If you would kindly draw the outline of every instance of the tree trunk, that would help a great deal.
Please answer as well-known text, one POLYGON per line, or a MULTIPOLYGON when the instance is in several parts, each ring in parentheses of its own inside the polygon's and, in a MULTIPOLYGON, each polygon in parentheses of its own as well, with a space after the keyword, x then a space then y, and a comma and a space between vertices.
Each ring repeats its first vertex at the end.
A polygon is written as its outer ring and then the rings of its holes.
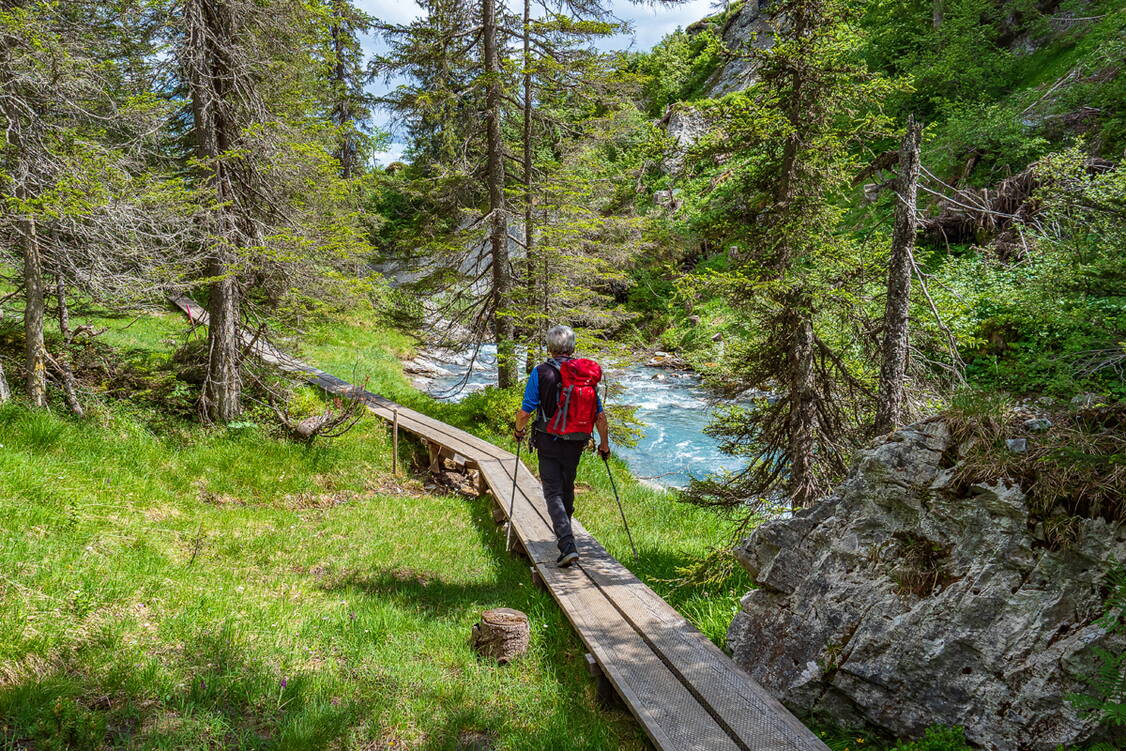
POLYGON ((815 449, 817 418, 817 397, 814 379, 814 338, 808 295, 801 292, 793 303, 794 327, 791 335, 790 358, 790 437, 788 451, 790 466, 789 493, 793 509, 809 507, 816 498, 817 490, 815 459, 815 449))
POLYGON ((507 213, 504 190, 505 186, 504 148, 501 129, 501 111, 502 103, 501 80, 502 73, 498 48, 498 26, 496 18, 496 0, 482 0, 482 25, 485 74, 487 78, 486 100, 487 176, 490 216, 489 242, 492 267, 493 331, 497 346, 498 360, 498 386, 506 389, 517 382, 513 321, 511 317, 511 278, 509 266, 507 213))
POLYGON ((46 407, 46 378, 47 356, 44 338, 45 297, 42 260, 35 220, 29 216, 19 220, 18 225, 21 236, 25 306, 24 316, 25 356, 24 366, 29 400, 36 406, 46 407))
POLYGON ((56 275, 56 296, 59 326, 63 339, 63 351, 53 359, 52 363, 58 372, 61 380, 66 404, 72 412, 80 417, 84 415, 84 410, 78 398, 77 393, 76 381, 70 363, 68 350, 72 336, 70 328, 69 311, 66 298, 66 284, 61 275, 56 275))
POLYGON ((238 139, 238 127, 228 114, 233 72, 230 68, 230 51, 235 43, 229 6, 207 0, 189 0, 185 8, 187 32, 186 71, 194 122, 193 129, 197 150, 209 173, 208 180, 218 199, 211 218, 217 236, 207 274, 210 278, 209 291, 208 361, 202 404, 207 420, 226 423, 241 414, 240 344, 238 334, 240 299, 235 271, 235 251, 245 240, 235 210, 236 189, 224 165, 225 154, 238 139))
MULTIPOLYGON (((18 211, 21 215, 15 220, 23 263, 22 268, 25 301, 24 320, 25 345, 24 372, 29 400, 36 406, 46 406, 46 351, 44 341, 45 296, 41 250, 34 217, 26 215, 26 206, 19 206, 18 211)), ((19 100, 17 76, 12 68, 11 50, 14 46, 25 43, 10 33, 4 33, 0 50, 0 88, 9 93, 0 99, 0 104, 6 120, 6 167, 12 187, 12 194, 20 204, 29 199, 29 157, 24 130, 29 103, 19 100)), ((10 10, 22 7, 23 3, 9 1, 2 4, 3 9, 10 10)))
POLYGON ((10 388, 6 379, 2 363, 0 363, 0 404, 4 404, 10 400, 11 396, 10 388))
POLYGON ((917 228, 916 213, 916 201, 920 164, 921 125, 911 117, 901 147, 893 239, 889 263, 878 402, 874 428, 877 433, 886 433, 898 426, 902 416, 906 367, 908 356, 908 318, 911 282, 912 256, 917 228))
MULTIPOLYGON (((522 162, 524 197, 524 212, 525 286, 527 297, 526 303, 529 310, 536 310, 535 299, 538 286, 535 279, 536 264, 534 251, 533 206, 532 110, 533 92, 531 47, 530 42, 531 4, 530 0, 524 0, 523 17, 523 132, 523 145, 522 162)), ((535 367, 536 347, 528 345, 526 356, 526 371, 529 372, 535 367)))
POLYGON ((333 73, 333 84, 335 88, 335 97, 333 117, 334 124, 340 129, 339 144, 336 156, 339 162, 341 178, 350 179, 355 173, 357 157, 357 148, 354 135, 350 129, 353 125, 349 101, 348 84, 344 57, 345 53, 343 36, 345 32, 343 28, 346 16, 343 0, 333 0, 331 7, 332 16, 331 33, 335 62, 333 73))
POLYGON ((496 608, 484 611, 480 621, 473 626, 471 632, 471 643, 474 650, 483 656, 494 659, 500 664, 505 664, 525 653, 529 647, 530 627, 527 615, 520 611, 508 608, 496 608))
POLYGON ((219 278, 209 286, 208 369, 205 385, 204 402, 208 418, 215 422, 228 422, 238 417, 241 412, 241 362, 238 332, 239 318, 239 293, 234 273, 229 264, 217 259, 212 265, 210 275, 219 278))
POLYGON ((71 334, 69 312, 66 296, 66 283, 62 276, 57 274, 56 277, 56 297, 60 330, 62 336, 64 341, 69 344, 71 340, 71 334))

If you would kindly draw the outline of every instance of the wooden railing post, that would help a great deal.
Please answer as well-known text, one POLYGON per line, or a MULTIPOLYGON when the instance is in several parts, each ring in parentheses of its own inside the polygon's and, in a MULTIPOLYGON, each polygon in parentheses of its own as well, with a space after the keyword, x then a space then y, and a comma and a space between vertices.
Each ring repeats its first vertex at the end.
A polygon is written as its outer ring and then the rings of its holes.
POLYGON ((398 419, 398 410, 396 407, 393 411, 393 452, 392 463, 393 475, 398 475, 397 465, 398 457, 399 420, 398 419))

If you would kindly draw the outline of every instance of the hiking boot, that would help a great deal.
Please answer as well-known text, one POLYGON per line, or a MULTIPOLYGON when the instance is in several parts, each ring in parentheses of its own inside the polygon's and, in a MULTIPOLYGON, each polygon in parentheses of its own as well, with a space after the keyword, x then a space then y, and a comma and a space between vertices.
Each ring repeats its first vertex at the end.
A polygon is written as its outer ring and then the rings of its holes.
POLYGON ((573 548, 565 553, 561 554, 557 559, 557 563, 560 568, 564 568, 568 567, 575 562, 579 560, 579 555, 573 548))

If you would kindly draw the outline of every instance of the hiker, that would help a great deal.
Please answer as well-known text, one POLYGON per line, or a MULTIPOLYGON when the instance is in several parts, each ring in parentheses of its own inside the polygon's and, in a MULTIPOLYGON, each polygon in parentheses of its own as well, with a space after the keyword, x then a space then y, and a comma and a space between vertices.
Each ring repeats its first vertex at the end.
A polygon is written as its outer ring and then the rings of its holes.
POLYGON ((549 330, 546 335, 547 360, 532 370, 527 383, 521 407, 516 416, 514 436, 517 442, 524 440, 527 423, 535 415, 531 447, 538 451, 541 482, 560 553, 557 562, 562 567, 571 566, 578 558, 570 521, 574 511, 574 483, 579 462, 596 426, 601 438, 597 451, 604 461, 609 458, 608 425, 597 391, 597 385, 601 378, 601 368, 594 360, 574 358, 575 334, 570 327, 559 325, 549 330))

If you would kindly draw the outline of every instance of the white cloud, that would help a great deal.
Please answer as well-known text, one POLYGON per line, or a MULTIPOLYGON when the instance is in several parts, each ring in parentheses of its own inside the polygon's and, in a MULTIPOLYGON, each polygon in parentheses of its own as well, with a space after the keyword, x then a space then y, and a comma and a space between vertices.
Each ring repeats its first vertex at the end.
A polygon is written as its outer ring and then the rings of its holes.
POLYGON ((665 36, 679 27, 685 27, 713 12, 711 0, 689 0, 672 6, 661 4, 637 4, 622 0, 612 0, 611 6, 618 17, 630 22, 634 28, 632 36, 622 35, 614 38, 606 49, 635 49, 641 51, 650 49, 665 36))
POLYGON ((400 143, 391 143, 388 150, 373 153, 373 159, 382 166, 386 166, 397 161, 402 161, 406 144, 400 143))
POLYGON ((420 15, 421 7, 412 0, 355 0, 356 6, 380 21, 388 23, 405 23, 420 15))

